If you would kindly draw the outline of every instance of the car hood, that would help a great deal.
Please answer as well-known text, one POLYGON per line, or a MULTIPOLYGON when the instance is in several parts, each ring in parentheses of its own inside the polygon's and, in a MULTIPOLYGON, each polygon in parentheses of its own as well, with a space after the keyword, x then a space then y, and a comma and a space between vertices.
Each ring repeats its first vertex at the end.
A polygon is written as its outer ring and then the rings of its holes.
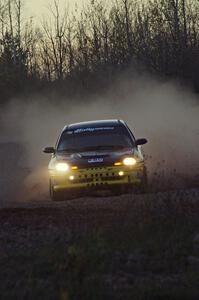
POLYGON ((106 150, 89 151, 73 153, 57 153, 55 158, 59 161, 65 161, 72 164, 91 166, 102 165, 111 165, 115 162, 120 160, 127 156, 134 155, 135 150, 133 149, 126 149, 122 150, 116 150, 112 151, 106 150))

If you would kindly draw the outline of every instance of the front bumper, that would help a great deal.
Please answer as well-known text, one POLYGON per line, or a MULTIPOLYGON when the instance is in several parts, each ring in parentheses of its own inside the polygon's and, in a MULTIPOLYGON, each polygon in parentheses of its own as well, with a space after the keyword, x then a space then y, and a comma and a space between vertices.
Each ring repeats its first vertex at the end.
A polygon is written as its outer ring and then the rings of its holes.
POLYGON ((144 165, 134 167, 119 166, 107 167, 100 167, 84 169, 72 170, 62 174, 59 172, 50 169, 50 176, 51 182, 55 191, 68 189, 71 190, 87 188, 101 188, 107 189, 110 187, 114 187, 126 185, 133 185, 138 186, 142 184, 144 176, 144 165))

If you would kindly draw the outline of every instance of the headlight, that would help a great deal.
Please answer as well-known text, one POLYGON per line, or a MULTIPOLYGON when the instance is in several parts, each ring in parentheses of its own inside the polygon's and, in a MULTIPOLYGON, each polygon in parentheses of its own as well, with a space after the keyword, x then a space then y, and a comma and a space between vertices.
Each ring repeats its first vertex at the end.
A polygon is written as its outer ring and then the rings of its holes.
POLYGON ((56 170, 61 172, 65 172, 69 170, 69 165, 66 163, 57 163, 56 168, 56 170))
POLYGON ((132 157, 128 157, 123 160, 123 164, 127 166, 132 166, 136 164, 136 159, 132 157))

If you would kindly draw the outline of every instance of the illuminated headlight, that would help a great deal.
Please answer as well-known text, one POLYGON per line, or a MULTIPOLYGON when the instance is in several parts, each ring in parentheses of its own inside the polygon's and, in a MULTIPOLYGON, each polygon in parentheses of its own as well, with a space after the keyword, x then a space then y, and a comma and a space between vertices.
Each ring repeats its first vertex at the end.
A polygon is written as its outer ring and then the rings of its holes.
POLYGON ((127 166, 132 166, 136 164, 136 159, 132 157, 128 157, 123 160, 123 164, 127 166))
POLYGON ((66 163, 58 163, 56 166, 56 170, 61 172, 65 172, 69 170, 69 165, 66 163))

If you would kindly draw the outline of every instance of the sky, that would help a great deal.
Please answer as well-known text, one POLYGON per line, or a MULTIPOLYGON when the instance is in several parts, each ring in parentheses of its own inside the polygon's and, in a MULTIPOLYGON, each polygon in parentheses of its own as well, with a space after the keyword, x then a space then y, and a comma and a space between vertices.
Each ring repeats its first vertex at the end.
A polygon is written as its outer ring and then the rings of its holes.
MULTIPOLYGON (((24 0, 25 5, 25 9, 26 13, 28 16, 32 16, 37 18, 41 18, 45 13, 47 11, 50 4, 51 3, 53 3, 53 0, 24 0)), ((64 8, 65 3, 70 5, 71 8, 74 8, 76 3, 79 7, 80 7, 89 2, 89 0, 59 0, 60 4, 60 6, 63 6, 64 8)))

